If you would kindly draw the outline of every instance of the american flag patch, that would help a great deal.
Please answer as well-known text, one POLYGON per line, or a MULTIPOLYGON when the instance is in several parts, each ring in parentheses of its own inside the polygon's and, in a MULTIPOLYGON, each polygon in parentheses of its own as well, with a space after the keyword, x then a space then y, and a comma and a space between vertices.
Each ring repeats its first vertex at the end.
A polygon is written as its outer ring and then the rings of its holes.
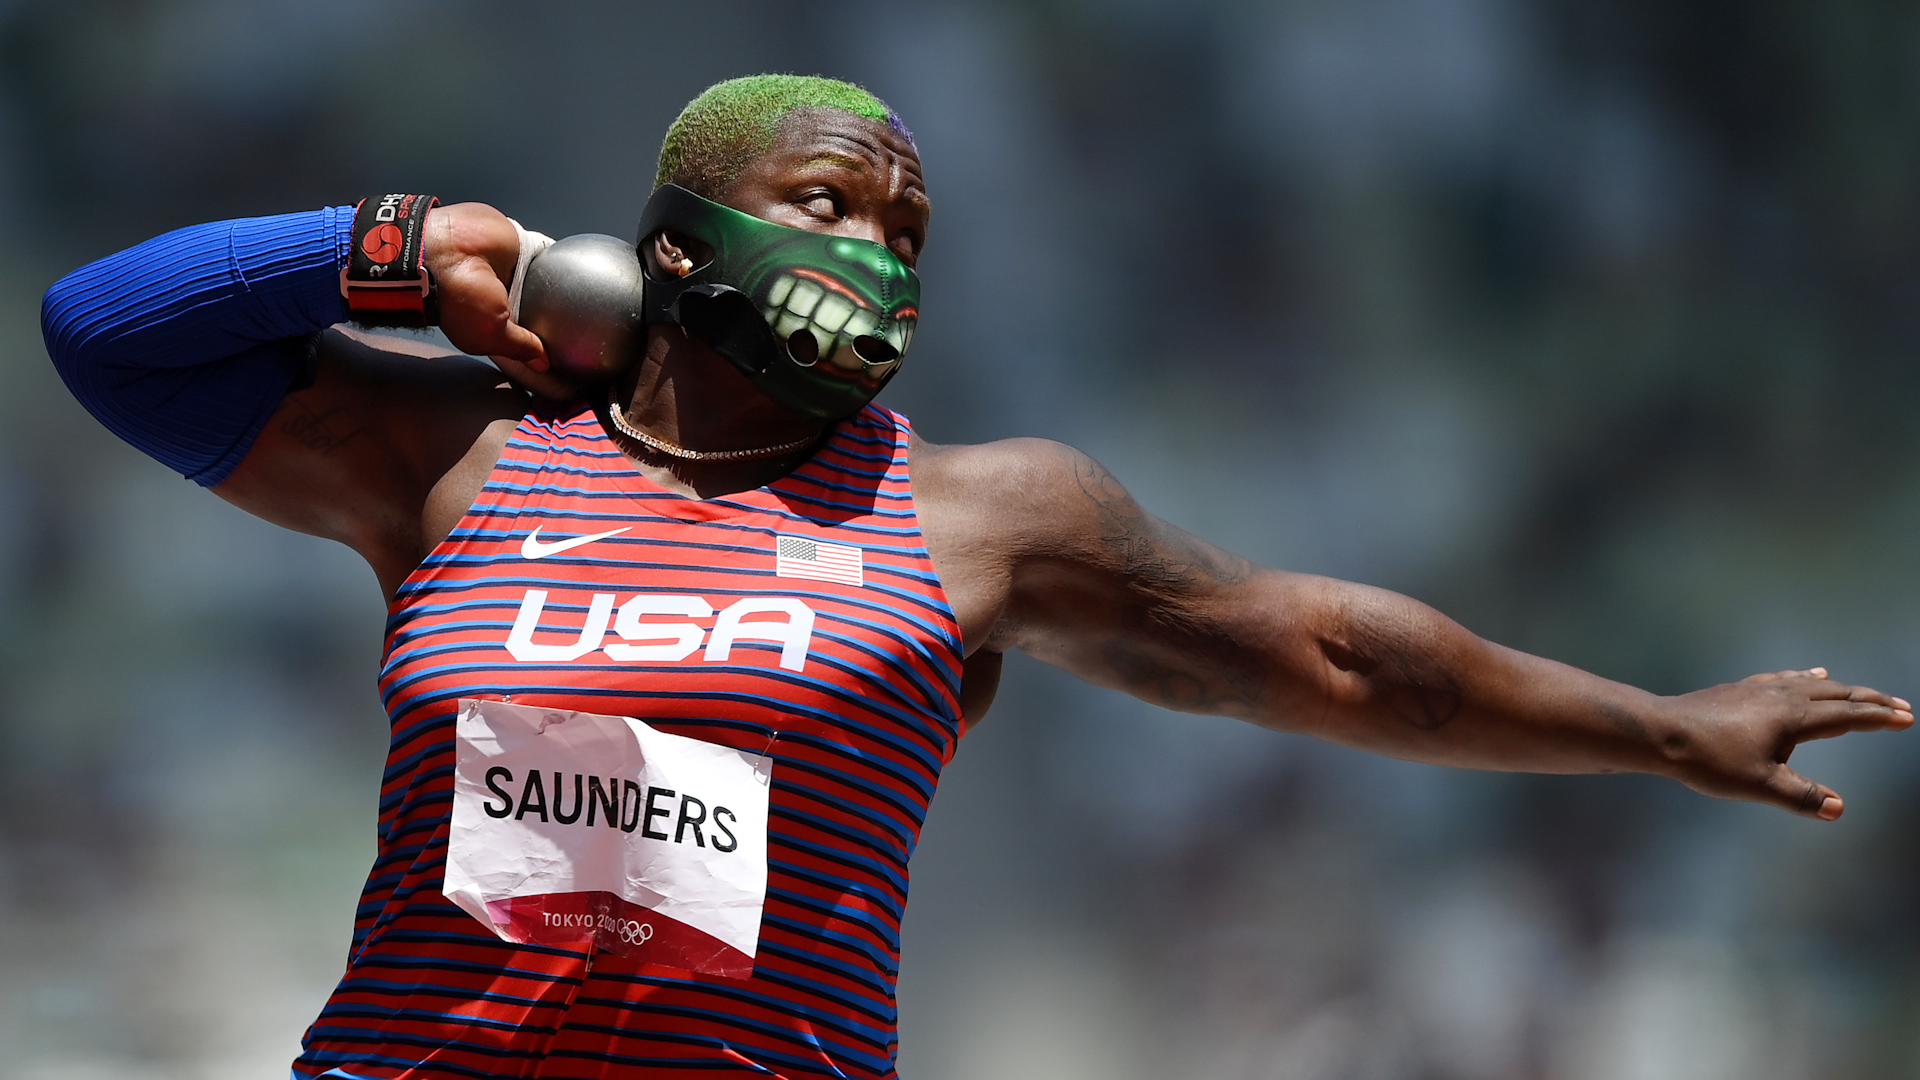
POLYGON ((863 550, 857 547, 827 543, 800 536, 776 535, 776 576, 830 581, 855 586, 863 586, 863 550))

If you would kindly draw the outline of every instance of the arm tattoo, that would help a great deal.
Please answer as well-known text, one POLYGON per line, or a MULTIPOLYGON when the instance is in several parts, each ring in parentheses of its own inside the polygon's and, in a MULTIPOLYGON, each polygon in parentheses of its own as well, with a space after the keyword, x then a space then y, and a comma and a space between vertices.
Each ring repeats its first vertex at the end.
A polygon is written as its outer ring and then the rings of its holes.
POLYGON ((326 459, 368 430, 364 425, 357 425, 350 411, 344 406, 336 406, 324 412, 316 412, 298 398, 288 397, 280 422, 280 430, 305 448, 326 459))
POLYGON ((1253 716, 1268 678, 1265 665, 1215 617, 1193 609, 1186 601, 1197 591, 1240 584, 1252 576, 1252 564, 1160 522, 1144 512, 1107 471, 1085 455, 1068 448, 1075 481, 1098 515, 1098 538, 1124 580, 1128 598, 1121 609, 1119 631, 1099 650, 1107 667, 1134 696, 1175 710, 1243 716, 1253 716))
POLYGON ((1336 667, 1364 677, 1383 704, 1394 716, 1420 731, 1434 731, 1446 726, 1459 712, 1463 695, 1456 679, 1443 663, 1403 642, 1391 641, 1387 636, 1357 628, 1346 642, 1326 641, 1323 646, 1327 658, 1336 667))
POLYGON ((1196 584, 1233 585, 1249 578, 1253 564, 1215 548, 1182 531, 1164 525, 1146 514, 1110 473, 1084 454, 1067 447, 1079 489, 1097 510, 1101 521, 1100 540, 1116 557, 1125 575, 1151 590, 1172 589, 1196 584))

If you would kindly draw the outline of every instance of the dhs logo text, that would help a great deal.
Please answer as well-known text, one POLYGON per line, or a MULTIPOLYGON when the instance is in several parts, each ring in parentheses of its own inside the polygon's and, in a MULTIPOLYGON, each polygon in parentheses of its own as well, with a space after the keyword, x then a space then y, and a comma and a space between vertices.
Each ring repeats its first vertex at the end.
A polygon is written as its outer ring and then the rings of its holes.
POLYGON ((796 672, 804 670, 814 623, 814 611, 793 597, 745 597, 717 612, 702 596, 666 594, 638 594, 617 607, 617 594, 594 593, 578 636, 570 642, 554 643, 552 631, 542 635, 547 641, 534 640, 550 593, 545 589, 527 589, 505 647, 513 658, 522 662, 572 662, 598 650, 615 661, 682 661, 704 646, 703 661, 727 662, 734 642, 746 640, 772 642, 781 645, 779 667, 796 672), (687 621, 641 621, 643 616, 675 616, 687 621), (715 619, 711 632, 691 620, 715 619), (606 642, 610 627, 619 640, 606 642))
POLYGON ((384 195, 376 206, 374 220, 381 222, 392 222, 399 218, 406 216, 406 212, 417 199, 417 195, 395 193, 384 195))

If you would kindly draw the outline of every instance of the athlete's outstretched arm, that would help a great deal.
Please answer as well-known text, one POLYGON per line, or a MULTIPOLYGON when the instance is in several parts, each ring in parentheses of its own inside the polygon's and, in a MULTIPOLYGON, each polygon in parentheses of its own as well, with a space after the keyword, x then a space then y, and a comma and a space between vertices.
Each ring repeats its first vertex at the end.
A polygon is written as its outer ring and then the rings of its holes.
POLYGON ((1795 774, 1785 763, 1798 742, 1856 731, 1910 726, 1914 715, 1906 702, 1872 690, 1831 682, 1823 669, 1771 674, 1675 697, 1663 697, 1483 640, 1422 603, 1378 588, 1261 568, 1152 517, 1092 459, 1059 444, 1022 440, 971 449, 931 473, 952 507, 940 522, 967 550, 943 544, 961 594, 975 581, 996 581, 997 607, 974 614, 968 644, 996 651, 1017 647, 1080 676, 1173 709, 1238 716, 1269 726, 1403 758, 1474 768, 1565 773, 1632 771, 1666 775, 1713 796, 1767 801, 1810 817, 1837 818, 1843 806, 1832 790, 1795 774))

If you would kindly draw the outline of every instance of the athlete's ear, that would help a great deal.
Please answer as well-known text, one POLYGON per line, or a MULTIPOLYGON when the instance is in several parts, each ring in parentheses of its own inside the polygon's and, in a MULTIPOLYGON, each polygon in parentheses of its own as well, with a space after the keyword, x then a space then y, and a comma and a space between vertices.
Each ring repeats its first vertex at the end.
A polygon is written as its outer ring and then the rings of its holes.
POLYGON ((652 251, 657 267, 664 274, 683 277, 693 272, 696 267, 711 259, 711 253, 705 244, 670 230, 664 230, 653 237, 652 251))

